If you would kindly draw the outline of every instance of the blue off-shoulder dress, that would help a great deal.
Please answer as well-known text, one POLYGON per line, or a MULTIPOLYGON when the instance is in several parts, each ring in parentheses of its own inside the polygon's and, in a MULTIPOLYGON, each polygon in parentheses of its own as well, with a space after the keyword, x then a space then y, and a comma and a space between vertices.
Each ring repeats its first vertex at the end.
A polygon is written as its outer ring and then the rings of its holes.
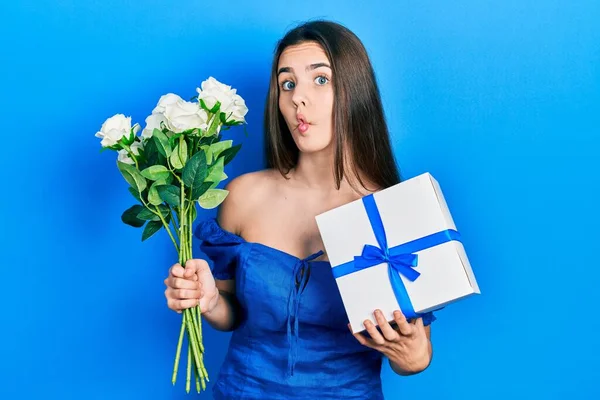
MULTIPOLYGON (((201 241, 201 250, 208 256, 215 279, 222 280, 235 279, 236 295, 242 308, 242 321, 232 335, 228 352, 213 389, 214 399, 337 399, 383 399, 381 380, 382 354, 359 344, 348 329, 348 319, 329 262, 315 260, 322 252, 301 259, 282 251, 262 244, 250 242, 221 228, 213 217, 198 224, 195 234, 201 241)), ((422 319, 427 326, 436 318, 429 312, 422 319)))

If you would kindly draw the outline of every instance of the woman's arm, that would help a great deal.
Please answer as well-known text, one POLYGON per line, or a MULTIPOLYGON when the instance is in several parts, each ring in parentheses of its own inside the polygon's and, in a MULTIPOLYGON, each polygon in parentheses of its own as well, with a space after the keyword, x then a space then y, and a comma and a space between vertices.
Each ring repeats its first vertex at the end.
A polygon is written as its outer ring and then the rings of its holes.
POLYGON ((217 302, 215 307, 209 312, 203 313, 204 319, 214 328, 221 331, 232 331, 238 326, 240 318, 240 309, 239 304, 235 295, 235 280, 223 280, 221 281, 216 281, 217 295, 217 302))
MULTIPOLYGON (((253 185, 251 173, 236 178, 227 184, 225 188, 229 193, 219 208, 217 219, 221 228, 237 235, 241 233, 244 217, 247 212, 249 204, 249 195, 248 191, 252 189, 253 185)), ((235 294, 235 280, 215 280, 217 291, 217 302, 215 307, 208 312, 203 314, 207 322, 217 330, 226 331, 230 331, 236 328, 239 324, 241 317, 241 308, 235 294)))

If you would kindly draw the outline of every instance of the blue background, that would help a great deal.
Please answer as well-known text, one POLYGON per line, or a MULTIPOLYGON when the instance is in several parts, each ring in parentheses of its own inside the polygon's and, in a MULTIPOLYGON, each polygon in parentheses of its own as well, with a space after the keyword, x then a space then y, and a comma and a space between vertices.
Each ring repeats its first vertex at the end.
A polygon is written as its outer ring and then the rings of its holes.
MULTIPOLYGON (((165 231, 141 244, 140 231, 122 224, 120 214, 133 203, 110 152, 99 154, 99 140, 93 136, 106 117, 123 112, 142 124, 162 93, 173 92, 189 99, 198 84, 210 75, 237 88, 249 106, 247 139, 239 128, 231 135, 245 146, 228 170, 229 177, 262 168, 262 119, 270 62, 276 41, 297 22, 322 16, 345 24, 363 40, 375 66, 396 153, 405 178, 429 171, 440 181, 483 293, 445 308, 433 326, 434 362, 426 372, 412 377, 394 377, 387 366, 382 373, 387 399, 600 398, 598 356, 599 306, 598 217, 600 104, 600 4, 596 1, 405 1, 380 3, 333 1, 276 2, 134 1, 23 1, 0 4, 2 155, 1 235, 3 288, 0 292, 3 337, 0 343, 0 399, 184 399, 197 394, 184 395, 183 374, 174 389, 170 379, 180 317, 166 308, 162 282, 176 255, 165 231)), ((205 329, 209 373, 215 379, 230 335, 205 329)))

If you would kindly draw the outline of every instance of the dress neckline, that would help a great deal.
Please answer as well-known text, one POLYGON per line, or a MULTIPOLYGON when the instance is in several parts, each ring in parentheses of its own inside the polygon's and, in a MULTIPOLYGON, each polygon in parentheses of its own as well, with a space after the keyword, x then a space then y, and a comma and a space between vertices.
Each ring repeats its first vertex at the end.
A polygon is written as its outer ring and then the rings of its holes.
MULTIPOLYGON (((210 221, 224 234, 236 238, 238 241, 267 250, 286 256, 298 262, 306 260, 314 256, 319 252, 311 254, 303 258, 297 256, 285 251, 268 245, 260 242, 250 241, 247 240, 241 236, 227 230, 221 227, 216 218, 211 218, 210 221)), ((311 260, 310 263, 325 264, 330 265, 330 262, 326 260, 311 260)))

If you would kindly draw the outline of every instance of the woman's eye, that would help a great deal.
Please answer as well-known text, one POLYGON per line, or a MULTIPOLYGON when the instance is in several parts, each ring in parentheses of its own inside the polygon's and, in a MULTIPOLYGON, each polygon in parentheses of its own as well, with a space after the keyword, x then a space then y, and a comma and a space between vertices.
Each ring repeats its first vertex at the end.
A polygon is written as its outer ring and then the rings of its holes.
POLYGON ((287 90, 292 90, 294 87, 295 86, 293 82, 289 81, 286 81, 282 83, 282 86, 283 90, 289 91, 287 90))
POLYGON ((326 77, 324 76, 320 76, 316 78, 315 81, 318 85, 324 85, 328 83, 329 81, 330 80, 326 77))

